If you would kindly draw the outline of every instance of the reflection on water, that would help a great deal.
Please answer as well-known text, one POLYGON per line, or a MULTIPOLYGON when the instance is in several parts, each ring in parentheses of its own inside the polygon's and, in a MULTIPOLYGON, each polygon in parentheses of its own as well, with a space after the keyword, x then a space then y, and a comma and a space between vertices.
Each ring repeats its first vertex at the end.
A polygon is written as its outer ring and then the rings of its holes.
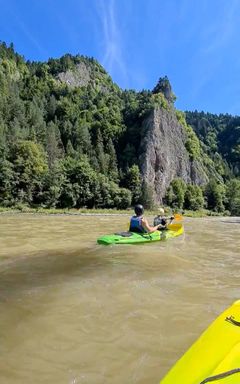
POLYGON ((1 215, 0 223, 0 382, 6 384, 46 384, 50 383, 67 384, 110 384, 135 383, 142 384, 157 383, 174 362, 218 314, 239 297, 239 278, 240 220, 235 218, 185 219, 185 235, 165 242, 139 245, 100 246, 96 244, 96 238, 102 234, 126 229, 128 217, 124 216, 106 217, 10 215, 1 215))

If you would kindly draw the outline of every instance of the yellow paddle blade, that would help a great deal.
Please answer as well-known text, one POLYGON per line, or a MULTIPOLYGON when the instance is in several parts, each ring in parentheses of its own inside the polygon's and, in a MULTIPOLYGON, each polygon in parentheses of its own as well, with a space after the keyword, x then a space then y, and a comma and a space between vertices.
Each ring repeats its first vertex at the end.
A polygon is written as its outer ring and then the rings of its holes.
POLYGON ((183 220, 183 216, 179 214, 174 214, 174 219, 176 220, 180 220, 178 221, 183 220))

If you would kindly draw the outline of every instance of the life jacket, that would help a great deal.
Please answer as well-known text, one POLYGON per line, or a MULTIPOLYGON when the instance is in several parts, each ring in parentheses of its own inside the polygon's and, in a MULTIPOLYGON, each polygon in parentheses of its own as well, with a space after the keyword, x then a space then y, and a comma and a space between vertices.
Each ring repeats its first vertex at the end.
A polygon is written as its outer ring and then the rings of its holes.
POLYGON ((145 233, 146 231, 142 225, 142 216, 132 216, 132 217, 130 221, 130 226, 129 231, 134 232, 141 233, 145 233))

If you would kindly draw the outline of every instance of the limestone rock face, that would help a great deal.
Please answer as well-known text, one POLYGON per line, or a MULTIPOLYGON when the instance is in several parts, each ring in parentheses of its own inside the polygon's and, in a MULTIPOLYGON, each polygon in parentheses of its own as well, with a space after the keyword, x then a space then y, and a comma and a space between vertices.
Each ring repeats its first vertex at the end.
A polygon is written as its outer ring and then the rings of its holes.
POLYGON ((142 132, 142 136, 140 152, 140 166, 143 179, 153 190, 156 203, 162 203, 162 199, 166 192, 172 180, 176 178, 181 178, 187 183, 194 183, 199 185, 207 183, 208 178, 204 169, 201 163, 197 161, 191 161, 188 153, 185 147, 185 143, 187 139, 186 133, 183 127, 179 124, 173 109, 167 110, 159 107, 154 109, 148 117, 143 123, 142 132))
POLYGON ((75 69, 74 70, 70 69, 65 72, 62 72, 58 74, 58 78, 61 82, 65 83, 72 88, 77 87, 87 86, 90 81, 90 74, 89 69, 84 62, 77 64, 75 69))

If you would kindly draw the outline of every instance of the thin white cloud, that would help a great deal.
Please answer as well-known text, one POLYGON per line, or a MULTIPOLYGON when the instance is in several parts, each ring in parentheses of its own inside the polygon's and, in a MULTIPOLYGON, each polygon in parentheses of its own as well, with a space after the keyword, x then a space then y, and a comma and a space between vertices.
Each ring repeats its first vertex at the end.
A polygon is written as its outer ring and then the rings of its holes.
POLYGON ((206 30, 205 34, 205 38, 208 42, 205 47, 204 53, 209 54, 214 53, 225 46, 230 42, 234 35, 234 34, 238 34, 239 20, 239 0, 233 0, 228 2, 224 8, 223 8, 221 16, 216 19, 212 21, 211 26, 206 30))
POLYGON ((102 0, 99 3, 99 13, 103 30, 103 44, 104 52, 102 62, 103 66, 112 74, 116 71, 120 71, 123 81, 127 87, 128 79, 126 65, 124 60, 121 33, 116 17, 115 4, 115 0, 110 0, 106 2, 102 0))
MULTIPOLYGON (((54 21, 59 29, 63 31, 65 36, 69 42, 73 46, 77 46, 79 50, 81 46, 81 44, 79 32, 77 26, 76 28, 76 23, 72 23, 68 16, 67 16, 64 11, 65 10, 60 7, 55 10, 54 11, 53 17, 54 21)), ((73 2, 74 14, 76 20, 81 20, 81 9, 79 4, 77 0, 76 2, 73 2)))
POLYGON ((42 47, 34 36, 29 30, 26 24, 22 19, 19 14, 19 10, 13 5, 15 4, 8 2, 10 3, 5 4, 6 9, 10 16, 15 22, 15 28, 12 32, 12 35, 17 34, 22 32, 25 36, 32 44, 38 51, 40 55, 47 58, 48 54, 46 50, 42 47))
POLYGON ((42 56, 47 59, 48 57, 48 53, 39 43, 32 33, 30 33, 25 23, 18 18, 16 18, 17 22, 19 28, 27 38, 38 51, 41 55, 42 56))
POLYGON ((17 7, 14 8, 10 2, 9 2, 5 4, 4 3, 5 9, 9 14, 11 18, 15 21, 15 24, 16 28, 13 28, 11 32, 11 33, 14 39, 14 33, 21 33, 31 42, 33 46, 37 49, 41 56, 48 57, 48 54, 46 50, 42 47, 34 36, 29 30, 27 26, 23 21, 21 17, 17 7))
POLYGON ((239 0, 232 0, 221 6, 221 13, 217 15, 215 19, 212 20, 211 24, 207 26, 203 22, 203 28, 200 35, 202 46, 192 58, 192 66, 198 70, 197 80, 192 84, 191 91, 191 97, 196 99, 199 95, 207 86, 212 80, 218 72, 219 68, 223 65, 224 57, 227 53, 232 42, 236 40, 234 37, 238 35, 239 15, 239 0))

